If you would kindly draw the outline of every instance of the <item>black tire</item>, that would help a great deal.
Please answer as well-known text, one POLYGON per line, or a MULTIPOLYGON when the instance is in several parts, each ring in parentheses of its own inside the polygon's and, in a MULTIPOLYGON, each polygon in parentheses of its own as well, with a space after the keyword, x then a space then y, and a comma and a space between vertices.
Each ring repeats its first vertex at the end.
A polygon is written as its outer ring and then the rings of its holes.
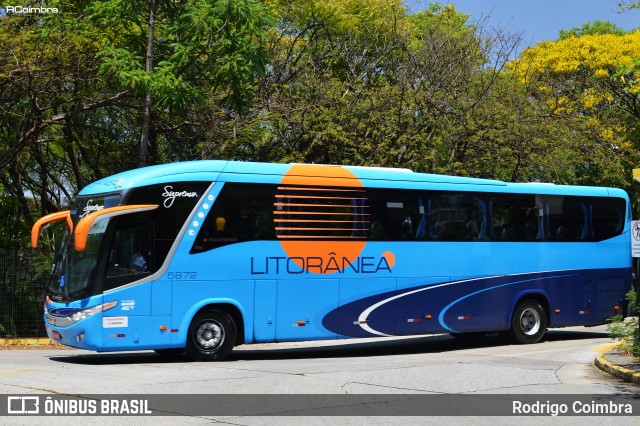
POLYGON ((237 331, 235 323, 230 315, 222 311, 215 310, 201 312, 196 315, 192 321, 188 331, 186 351, 188 356, 197 361, 220 361, 226 358, 234 348, 236 339, 237 331))
POLYGON ((528 299, 519 303, 514 310, 511 322, 511 327, 507 334, 510 339, 515 343, 524 344, 529 344, 538 343, 545 335, 547 328, 547 313, 544 307, 537 301, 528 299))

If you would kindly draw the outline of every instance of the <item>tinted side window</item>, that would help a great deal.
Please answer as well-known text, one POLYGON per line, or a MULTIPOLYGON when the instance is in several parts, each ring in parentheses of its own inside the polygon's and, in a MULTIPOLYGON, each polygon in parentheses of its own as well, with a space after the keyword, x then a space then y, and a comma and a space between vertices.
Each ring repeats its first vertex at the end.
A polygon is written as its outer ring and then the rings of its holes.
POLYGON ((485 199, 483 195, 479 194, 460 192, 432 192, 429 197, 429 239, 441 241, 481 241, 490 239, 486 224, 487 212, 485 199))
POLYGON ((199 200, 212 182, 174 182, 169 184, 160 184, 137 188, 127 194, 126 204, 158 204, 159 208, 144 215, 153 223, 154 235, 152 250, 157 268, 162 264, 182 227, 199 200))
POLYGON ((536 203, 536 196, 524 194, 493 194, 491 199, 492 232, 494 241, 534 241, 539 239, 539 208, 536 203))
POLYGON ((424 240, 426 236, 426 221, 425 192, 419 191, 388 189, 367 189, 367 195, 370 212, 368 235, 369 240, 411 241, 418 240, 424 240))
POLYGON ((151 212, 151 218, 156 226, 156 238, 173 240, 181 229, 189 215, 203 194, 210 185, 210 182, 177 182, 169 184, 152 185, 147 187, 137 188, 129 193, 126 200, 126 204, 158 204, 159 208, 151 212))
POLYGON ((130 223, 120 220, 115 230, 109 251, 106 272, 106 277, 114 277, 126 275, 135 275, 149 272, 152 267, 151 250, 151 240, 150 223, 130 223))
POLYGON ((626 209, 626 203, 624 199, 618 198, 591 198, 591 216, 593 239, 596 241, 601 241, 621 234, 624 226, 625 213, 626 209))
POLYGON ((270 240, 275 239, 274 221, 273 219, 274 199, 276 189, 274 185, 258 184, 226 183, 217 198, 212 209, 207 216, 197 236, 190 253, 197 253, 206 251, 226 245, 240 242, 258 240, 270 240))
POLYGON ((157 270, 160 265, 156 260, 152 247, 153 224, 145 219, 149 213, 144 213, 134 218, 125 216, 116 218, 112 221, 112 236, 105 264, 103 284, 103 290, 111 289, 142 278, 157 270))
POLYGON ((564 196, 543 196, 544 214, 547 232, 546 240, 551 241, 587 241, 589 238, 588 229, 587 212, 588 208, 586 199, 580 197, 564 196))

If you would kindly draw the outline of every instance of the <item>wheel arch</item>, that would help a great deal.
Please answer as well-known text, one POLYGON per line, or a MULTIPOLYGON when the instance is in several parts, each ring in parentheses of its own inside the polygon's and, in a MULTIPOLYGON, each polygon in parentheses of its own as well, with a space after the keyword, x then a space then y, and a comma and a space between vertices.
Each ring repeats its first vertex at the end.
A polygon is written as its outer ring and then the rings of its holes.
POLYGON ((195 316, 202 312, 212 310, 219 310, 227 313, 233 320, 235 324, 237 333, 235 346, 245 343, 247 336, 252 337, 246 329, 247 324, 244 319, 246 318, 246 313, 242 306, 235 301, 230 299, 211 299, 201 301, 200 303, 191 307, 183 317, 180 324, 180 344, 185 346, 189 328, 195 316))
POLYGON ((517 306, 525 300, 533 300, 539 303, 544 308, 546 315, 547 324, 550 324, 551 319, 549 299, 547 294, 540 290, 529 290, 518 293, 513 299, 504 319, 503 327, 508 330, 509 329, 514 312, 517 306))

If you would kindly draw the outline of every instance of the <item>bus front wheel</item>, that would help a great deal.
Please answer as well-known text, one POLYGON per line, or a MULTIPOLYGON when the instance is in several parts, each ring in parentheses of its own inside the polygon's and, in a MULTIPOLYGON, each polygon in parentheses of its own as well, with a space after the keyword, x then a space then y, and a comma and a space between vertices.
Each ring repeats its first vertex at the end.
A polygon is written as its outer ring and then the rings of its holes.
POLYGON ((521 302, 517 305, 514 311, 511 322, 511 328, 508 333, 511 340, 516 343, 527 344, 537 343, 544 337, 547 327, 547 316, 545 308, 539 302, 529 299, 521 302))
POLYGON ((193 359, 199 361, 219 361, 225 359, 231 352, 235 344, 236 338, 236 326, 231 316, 224 312, 217 310, 211 310, 198 313, 194 318, 189 328, 186 352, 193 359))

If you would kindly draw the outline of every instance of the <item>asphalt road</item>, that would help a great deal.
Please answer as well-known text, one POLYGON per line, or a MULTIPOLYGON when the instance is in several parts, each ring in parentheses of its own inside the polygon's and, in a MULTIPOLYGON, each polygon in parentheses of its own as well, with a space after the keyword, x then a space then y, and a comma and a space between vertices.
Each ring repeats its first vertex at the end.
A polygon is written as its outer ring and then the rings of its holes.
MULTIPOLYGON (((185 357, 168 358, 149 352, 96 353, 77 350, 17 350, 0 352, 0 394, 88 395, 103 394, 117 395, 194 394, 209 396, 238 394, 287 395, 329 394, 334 395, 370 394, 393 395, 423 394, 490 395, 534 395, 543 398, 561 395, 603 395, 638 394, 639 386, 625 383, 602 373, 593 366, 594 357, 610 342, 605 327, 586 328, 578 327, 550 331, 544 341, 535 345, 510 345, 497 336, 488 336, 480 341, 464 342, 446 335, 388 339, 368 339, 252 345, 237 347, 227 361, 216 363, 194 362, 185 357)), ((261 417, 237 415, 213 417, 187 414, 179 422, 185 424, 206 424, 216 422, 228 424, 406 424, 410 423, 501 424, 576 424, 577 417, 340 417, 261 417)), ((91 423, 175 424, 177 417, 93 417, 91 423)), ((640 424, 639 417, 585 417, 587 424, 640 424)), ((0 419, 0 423, 27 424, 27 417, 18 416, 0 419)), ((46 417, 46 424, 66 424, 62 417, 46 417)), ((35 417, 36 424, 44 424, 45 417, 35 417)))

